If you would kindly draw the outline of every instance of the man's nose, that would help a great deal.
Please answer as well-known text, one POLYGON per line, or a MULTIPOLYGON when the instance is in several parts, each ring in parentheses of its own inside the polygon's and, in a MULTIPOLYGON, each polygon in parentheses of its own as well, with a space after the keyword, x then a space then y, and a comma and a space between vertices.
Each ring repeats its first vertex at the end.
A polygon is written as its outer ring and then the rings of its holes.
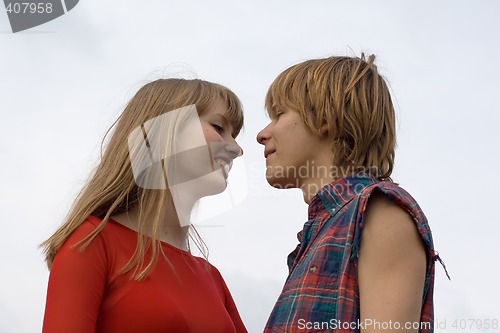
POLYGON ((257 135, 256 139, 258 143, 264 145, 269 138, 270 137, 269 128, 269 126, 272 124, 268 124, 267 126, 260 131, 257 135))

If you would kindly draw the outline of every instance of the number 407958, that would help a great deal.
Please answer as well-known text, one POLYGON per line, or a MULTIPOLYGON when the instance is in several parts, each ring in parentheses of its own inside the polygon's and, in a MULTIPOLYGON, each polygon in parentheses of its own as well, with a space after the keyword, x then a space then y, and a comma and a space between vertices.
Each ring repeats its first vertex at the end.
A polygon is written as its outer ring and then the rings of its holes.
POLYGON ((22 3, 10 3, 6 6, 6 10, 9 14, 13 13, 18 14, 23 13, 29 13, 33 14, 38 13, 40 14, 45 13, 51 14, 53 10, 52 3, 36 3, 24 2, 22 3))

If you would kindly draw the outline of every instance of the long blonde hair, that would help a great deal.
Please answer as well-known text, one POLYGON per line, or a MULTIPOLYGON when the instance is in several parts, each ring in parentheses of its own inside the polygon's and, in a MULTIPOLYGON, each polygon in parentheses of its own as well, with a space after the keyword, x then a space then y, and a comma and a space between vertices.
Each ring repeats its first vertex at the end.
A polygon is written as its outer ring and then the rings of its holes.
POLYGON ((322 125, 327 124, 334 156, 333 166, 340 167, 353 173, 360 172, 368 172, 381 179, 390 179, 394 163, 396 139, 395 126, 395 114, 388 86, 374 64, 375 56, 371 55, 367 60, 363 53, 360 58, 337 56, 321 59, 308 60, 290 67, 281 73, 270 86, 265 101, 267 112, 273 117, 279 108, 289 108, 300 113, 303 121, 311 132, 319 134, 319 130, 322 125))
POLYGON ((134 279, 140 280, 146 277, 153 267, 159 253, 159 242, 158 237, 164 222, 160 214, 164 211, 169 194, 168 190, 156 190, 140 188, 135 182, 128 150, 127 139, 133 129, 162 114, 185 106, 194 104, 200 115, 216 101, 221 98, 228 109, 228 115, 233 127, 233 137, 237 136, 243 125, 243 114, 240 100, 231 90, 221 85, 203 80, 169 79, 159 79, 143 86, 129 102, 118 119, 108 132, 115 126, 113 133, 96 169, 76 199, 63 225, 49 238, 41 244, 49 270, 58 250, 73 232, 91 215, 102 218, 100 225, 78 244, 83 252, 104 227, 110 217, 127 211, 132 208, 137 207, 139 211, 138 238, 136 250, 123 270, 123 273, 135 268, 134 279), (146 254, 151 249, 150 259, 146 262, 146 254), (152 237, 145 237, 146 233, 152 237))

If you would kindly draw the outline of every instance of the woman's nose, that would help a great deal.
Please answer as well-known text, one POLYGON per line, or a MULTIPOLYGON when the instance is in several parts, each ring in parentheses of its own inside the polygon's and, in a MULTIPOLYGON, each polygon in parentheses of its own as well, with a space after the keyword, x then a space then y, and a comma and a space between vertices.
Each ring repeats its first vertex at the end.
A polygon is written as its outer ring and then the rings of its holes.
POLYGON ((236 158, 243 155, 243 151, 241 147, 235 142, 233 143, 226 143, 225 145, 225 149, 228 153, 228 154, 231 159, 235 159, 236 158))

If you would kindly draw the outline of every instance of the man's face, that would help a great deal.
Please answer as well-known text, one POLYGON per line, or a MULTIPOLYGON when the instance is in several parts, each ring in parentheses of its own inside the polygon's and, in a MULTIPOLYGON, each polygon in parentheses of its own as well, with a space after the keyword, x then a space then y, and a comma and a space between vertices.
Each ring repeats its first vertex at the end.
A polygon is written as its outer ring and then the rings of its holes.
POLYGON ((260 131, 257 137, 257 141, 266 147, 264 153, 266 160, 266 177, 269 184, 276 188, 299 188, 316 177, 314 173, 315 167, 326 159, 322 155, 325 151, 325 139, 318 133, 312 133, 306 126, 298 112, 286 108, 284 109, 278 109, 276 113, 272 116, 271 121, 265 128, 260 131))

